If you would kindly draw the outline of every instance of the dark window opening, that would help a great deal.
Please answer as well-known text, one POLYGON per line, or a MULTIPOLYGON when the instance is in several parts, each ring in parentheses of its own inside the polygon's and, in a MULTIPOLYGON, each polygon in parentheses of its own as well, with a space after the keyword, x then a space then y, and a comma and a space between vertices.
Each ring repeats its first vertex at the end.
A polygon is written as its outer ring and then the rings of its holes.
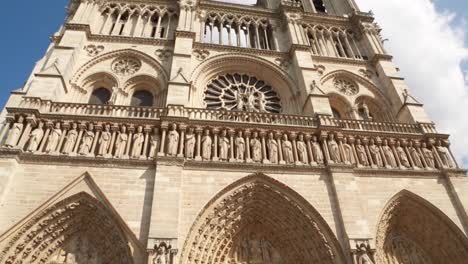
POLYGON ((313 3, 317 12, 322 13, 327 13, 326 7, 325 6, 322 0, 314 0, 313 3))
POLYGON ((106 104, 109 102, 111 95, 110 91, 108 89, 104 88, 99 88, 95 90, 94 90, 89 100, 89 104, 93 104, 100 105, 106 104))
POLYGON ((142 107, 152 107, 154 99, 152 94, 150 92, 146 91, 138 91, 133 94, 131 102, 131 106, 142 107))
POLYGON ((334 118, 336 119, 340 119, 342 118, 340 112, 336 109, 332 107, 332 113, 334 118))

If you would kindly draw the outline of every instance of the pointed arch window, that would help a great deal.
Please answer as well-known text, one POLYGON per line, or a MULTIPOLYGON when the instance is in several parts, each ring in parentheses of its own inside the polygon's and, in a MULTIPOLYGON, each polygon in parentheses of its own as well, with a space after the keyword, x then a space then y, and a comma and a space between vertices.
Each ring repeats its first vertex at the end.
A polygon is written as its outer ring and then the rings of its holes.
POLYGON ((103 105, 108 103, 111 97, 111 92, 107 89, 102 87, 94 90, 89 100, 89 104, 103 105))
POLYGON ((341 113, 335 108, 333 107, 331 107, 333 116, 335 119, 342 119, 341 113))
POLYGON ((139 91, 136 91, 133 95, 131 101, 131 106, 142 107, 152 107, 154 104, 154 98, 153 94, 147 91, 143 90, 139 91))

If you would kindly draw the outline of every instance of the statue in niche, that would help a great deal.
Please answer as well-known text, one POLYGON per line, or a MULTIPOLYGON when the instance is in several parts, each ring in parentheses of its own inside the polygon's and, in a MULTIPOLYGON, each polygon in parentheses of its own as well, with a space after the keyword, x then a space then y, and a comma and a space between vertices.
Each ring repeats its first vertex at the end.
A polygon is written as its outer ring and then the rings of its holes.
POLYGON ((115 158, 123 158, 125 154, 126 147, 128 142, 128 137, 127 130, 126 126, 122 126, 121 129, 121 130, 118 134, 116 139, 116 143, 115 148, 116 146, 115 154, 115 158))
POLYGON ((334 134, 330 134, 329 136, 328 145, 329 149, 330 157, 331 160, 336 163, 340 163, 341 161, 340 156, 340 152, 338 143, 336 142, 334 134))
POLYGON ((109 147, 111 142, 112 136, 110 131, 110 127, 111 128, 109 124, 106 124, 100 138, 99 143, 98 156, 102 156, 101 157, 108 155, 109 147))
POLYGON ((191 160, 194 159, 195 154, 196 136, 194 132, 194 129, 190 127, 187 132, 187 133, 185 137, 185 156, 186 158, 191 160))
POLYGON ((312 149, 314 157, 315 162, 316 162, 319 164, 323 164, 324 162, 324 157, 323 152, 316 136, 313 136, 312 141, 312 149))
POLYGON ((112 93, 110 98, 108 102, 106 103, 110 105, 115 105, 117 101, 117 99, 119 92, 119 88, 117 87, 113 87, 112 89, 112 93))
POLYGON ((293 147, 291 141, 289 141, 287 134, 283 135, 282 147, 283 151, 283 156, 284 160, 287 164, 291 164, 294 163, 293 147))
POLYGON ((133 146, 132 150, 131 157, 137 159, 141 156, 144 143, 145 139, 145 137, 143 133, 143 127, 141 126, 140 125, 137 129, 137 134, 136 132, 133 136, 133 146))
POLYGON ((239 111, 243 111, 244 109, 244 104, 245 106, 244 99, 244 95, 239 92, 240 91, 235 90, 233 91, 236 102, 236 110, 239 111))
POLYGON ((13 124, 9 131, 8 136, 5 143, 5 147, 12 148, 16 146, 17 145, 20 138, 23 130, 24 124, 23 125, 24 120, 23 116, 19 116, 17 122, 13 124))
POLYGON ((428 167, 431 168, 435 168, 435 161, 434 154, 431 150, 427 148, 427 144, 426 143, 422 143, 422 150, 423 156, 425 160, 428 167))
POLYGON ((204 161, 208 161, 211 160, 213 143, 212 144, 212 139, 210 135, 210 131, 208 129, 204 131, 204 135, 202 139, 202 158, 204 161))
POLYGON ((29 137, 28 143, 27 152, 36 152, 42 139, 44 135, 43 124, 42 122, 39 122, 38 127, 32 131, 29 137))
POLYGON ((241 130, 240 132, 239 130, 238 135, 235 141, 236 149, 236 160, 238 161, 242 161, 244 160, 245 150, 245 139, 243 138, 243 134, 241 130))
POLYGON ((266 108, 267 102, 265 94, 260 92, 259 94, 258 92, 258 109, 261 113, 265 113, 268 112, 266 108))
POLYGON ((396 159, 391 148, 388 144, 388 141, 384 139, 382 149, 383 149, 383 153, 386 159, 388 167, 395 168, 397 167, 397 165, 396 159))
POLYGON ((45 151, 47 153, 52 153, 56 151, 60 142, 61 137, 62 135, 62 131, 60 122, 57 122, 54 129, 52 129, 48 138, 48 142, 45 151))
POLYGON ((178 151, 179 139, 179 134, 177 131, 177 126, 176 124, 172 124, 171 127, 171 129, 168 134, 168 140, 167 138, 168 143, 167 152, 168 156, 177 156, 178 151))
POLYGON ((374 140, 372 138, 370 141, 369 149, 371 157, 377 167, 384 167, 384 165, 383 160, 381 155, 381 151, 378 145, 376 145, 374 140))
POLYGON ((454 168, 455 166, 451 156, 450 152, 448 148, 444 146, 440 140, 438 140, 436 144, 437 144, 436 146, 437 152, 438 152, 443 166, 450 168, 454 168))
POLYGON ((151 134, 150 141, 150 145, 149 158, 151 158, 151 159, 155 157, 157 153, 159 145, 160 138, 159 137, 159 130, 156 128, 155 127, 152 136, 151 134))
POLYGON ((308 164, 308 159, 307 146, 305 142, 304 141, 304 135, 301 134, 298 136, 297 147, 299 161, 303 164, 308 164))
POLYGON ((166 244, 165 242, 161 242, 159 245, 155 245, 154 250, 154 255, 152 263, 155 264, 170 264, 171 262, 171 256, 170 254, 171 246, 166 244))
POLYGON ((273 133, 269 133, 268 137, 268 141, 267 143, 269 151, 269 161, 274 164, 277 164, 278 162, 278 143, 275 139, 273 133))
POLYGON ((230 142, 228 137, 227 136, 227 131, 225 130, 223 130, 220 135, 218 144, 219 146, 219 159, 222 161, 227 161, 229 160, 229 156, 230 142))
POLYGON ((355 162, 352 146, 348 144, 348 139, 344 137, 342 145, 343 149, 344 155, 343 154, 344 162, 347 164, 354 164, 355 162))
POLYGON ((91 122, 88 126, 88 128, 83 134, 82 144, 81 145, 79 149, 79 154, 82 155, 89 155, 91 151, 95 135, 94 131, 94 126, 91 122))
POLYGON ((258 110, 255 108, 256 104, 256 98, 255 93, 253 88, 249 88, 251 89, 248 89, 247 102, 247 111, 250 112, 255 112, 258 110))
POLYGON ((76 142, 78 137, 78 130, 77 132, 78 124, 76 123, 72 123, 72 129, 68 132, 64 146, 62 150, 62 154, 67 154, 72 153, 76 142))
POLYGON ((363 166, 369 166, 369 161, 368 161, 366 152, 365 147, 362 143, 360 139, 357 139, 356 144, 356 150, 359 163, 363 166))
POLYGON ((253 137, 250 143, 251 143, 251 147, 252 151, 251 150, 252 156, 252 160, 255 162, 260 162, 262 159, 262 145, 259 139, 258 138, 258 134, 259 133, 255 132, 253 133, 253 137))
POLYGON ((410 154, 413 161, 415 167, 422 168, 424 167, 422 162, 421 155, 418 150, 419 149, 415 148, 413 142, 410 142, 408 148, 408 150, 410 154))
POLYGON ((412 167, 411 166, 411 165, 408 158, 406 153, 404 149, 399 141, 397 141, 396 146, 396 152, 402 166, 408 168, 412 167))
POLYGON ((368 120, 372 119, 369 109, 368 105, 367 104, 363 102, 360 107, 359 109, 359 113, 360 115, 363 120, 368 120))
POLYGON ((357 251, 357 257, 358 263, 356 264, 374 264, 370 256, 370 248, 363 243, 361 243, 357 251))

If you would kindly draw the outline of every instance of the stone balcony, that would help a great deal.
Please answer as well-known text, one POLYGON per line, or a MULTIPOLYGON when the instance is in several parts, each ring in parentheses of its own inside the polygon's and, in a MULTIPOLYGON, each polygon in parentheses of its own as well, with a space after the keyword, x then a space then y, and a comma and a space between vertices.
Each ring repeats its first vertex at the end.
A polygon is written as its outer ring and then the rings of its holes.
POLYGON ((308 116, 199 109, 171 105, 163 109, 157 108, 53 102, 25 96, 18 107, 7 107, 7 123, 1 131, 3 155, 17 155, 21 158, 42 158, 54 161, 97 160, 113 163, 130 162, 150 164, 156 160, 173 160, 189 162, 217 164, 221 166, 241 163, 254 166, 286 166, 290 168, 299 168, 331 166, 380 170, 431 171, 439 169, 457 169, 457 165, 449 148, 448 135, 438 134, 433 124, 410 124, 377 122, 360 120, 339 120, 329 116, 308 116))

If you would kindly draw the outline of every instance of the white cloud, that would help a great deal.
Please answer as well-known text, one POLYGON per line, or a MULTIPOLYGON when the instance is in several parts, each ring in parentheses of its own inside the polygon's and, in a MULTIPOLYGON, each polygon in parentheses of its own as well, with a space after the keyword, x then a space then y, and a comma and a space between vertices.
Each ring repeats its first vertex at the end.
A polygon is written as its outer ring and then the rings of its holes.
POLYGON ((413 94, 425 104, 425 108, 432 119, 436 122, 439 132, 451 134, 452 148, 459 160, 468 161, 468 118, 464 112, 468 112, 468 79, 461 69, 461 63, 468 58, 468 48, 464 43, 465 27, 457 26, 453 23, 454 13, 438 12, 431 0, 395 0, 389 1, 357 0, 362 10, 373 10, 376 16, 377 21, 383 29, 383 35, 391 40, 386 44, 391 54, 395 56, 394 61, 401 70, 413 94))

